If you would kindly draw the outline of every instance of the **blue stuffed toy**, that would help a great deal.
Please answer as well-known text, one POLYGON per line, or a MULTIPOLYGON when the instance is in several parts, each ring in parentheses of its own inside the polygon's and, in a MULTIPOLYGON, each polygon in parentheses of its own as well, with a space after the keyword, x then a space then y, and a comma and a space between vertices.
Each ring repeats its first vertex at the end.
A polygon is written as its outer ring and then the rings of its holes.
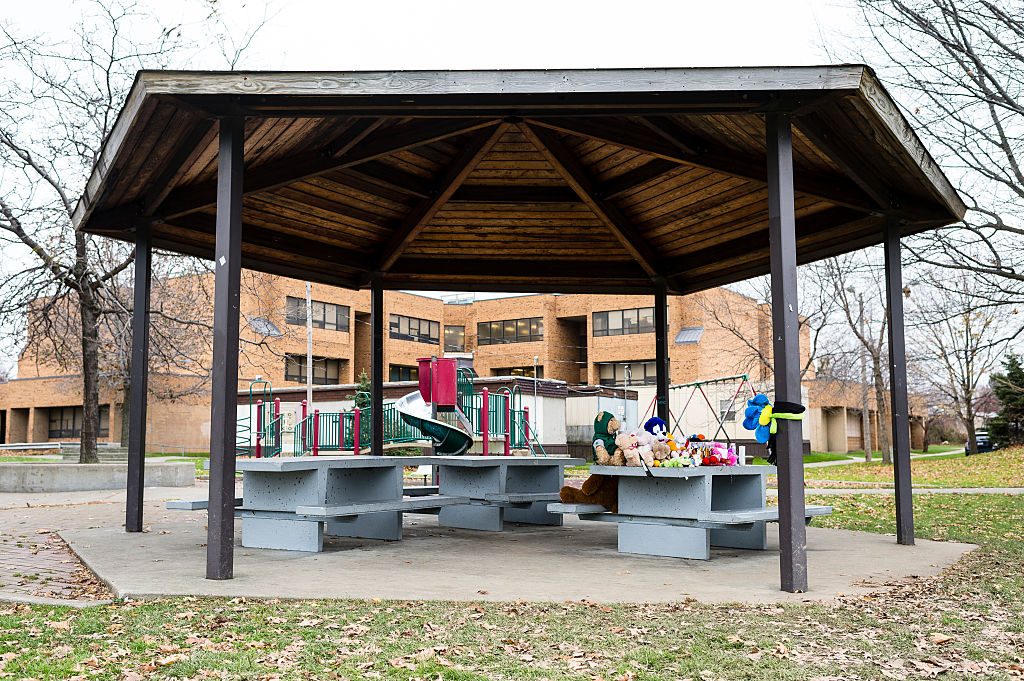
POLYGON ((766 395, 758 394, 752 399, 748 400, 744 415, 743 428, 753 431, 756 441, 763 444, 768 442, 772 421, 772 407, 766 395))
POLYGON ((756 441, 766 445, 766 459, 770 465, 775 465, 777 461, 776 445, 777 419, 792 420, 802 420, 805 407, 797 403, 789 402, 777 402, 774 408, 765 394, 758 394, 753 399, 748 400, 744 415, 743 428, 754 431, 756 441))

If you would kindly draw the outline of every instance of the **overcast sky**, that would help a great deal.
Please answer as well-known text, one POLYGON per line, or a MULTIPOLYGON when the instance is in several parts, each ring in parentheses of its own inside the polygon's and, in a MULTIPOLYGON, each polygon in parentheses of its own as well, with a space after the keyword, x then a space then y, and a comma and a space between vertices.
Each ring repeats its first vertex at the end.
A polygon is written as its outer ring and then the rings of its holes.
MULTIPOLYGON (((378 0, 369 3, 340 0, 215 0, 227 26, 226 41, 240 41, 258 24, 265 22, 247 50, 239 68, 282 70, 347 70, 734 66, 822 64, 837 61, 833 51, 846 55, 857 52, 847 36, 858 22, 848 0, 721 0, 709 4, 673 0, 521 0, 515 3, 441 0, 378 0)), ((67 40, 89 5, 71 0, 0 0, 0 20, 14 32, 67 40)), ((183 25, 186 35, 218 34, 209 27, 209 0, 139 0, 142 6, 152 8, 166 26, 183 25)), ((221 50, 207 46, 180 68, 226 68, 221 50)), ((10 349, 0 349, 0 367, 11 362, 10 349)))
MULTIPOLYGON (((563 68, 741 65, 787 65, 829 62, 822 45, 857 19, 842 0, 721 0, 709 4, 674 0, 521 0, 515 3, 439 0, 355 2, 340 0, 217 0, 217 5, 239 35, 267 15, 267 25, 256 38, 244 61, 249 68, 329 70, 336 69, 563 68)), ((83 5, 65 0, 5 1, 1 19, 34 32, 56 33, 69 28, 81 14, 83 5)), ((152 4, 168 24, 200 22, 207 13, 208 0, 165 0, 152 4)))

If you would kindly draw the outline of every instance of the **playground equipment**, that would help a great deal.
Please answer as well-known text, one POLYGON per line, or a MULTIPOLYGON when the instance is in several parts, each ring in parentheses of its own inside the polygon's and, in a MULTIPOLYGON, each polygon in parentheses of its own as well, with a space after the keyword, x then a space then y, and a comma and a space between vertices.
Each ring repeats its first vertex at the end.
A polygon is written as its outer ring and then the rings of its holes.
MULTIPOLYGON (((481 437, 483 454, 489 456, 493 437, 504 439, 504 455, 510 455, 512 449, 528 449, 533 456, 548 456, 529 423, 529 410, 521 407, 521 397, 517 386, 512 389, 504 388, 491 395, 487 388, 475 393, 472 374, 466 369, 456 369, 454 359, 436 358, 420 358, 419 389, 383 406, 384 436, 382 445, 386 448, 402 447, 425 441, 432 442, 437 454, 462 455, 472 447, 475 435, 481 437), (451 414, 451 423, 438 415, 451 414)), ((293 429, 293 456, 317 455, 323 451, 349 451, 363 454, 370 446, 372 412, 368 393, 357 393, 353 410, 338 412, 322 412, 316 409, 310 414, 304 400, 301 418, 293 429)))
MULTIPOLYGON (((678 416, 669 410, 671 427, 670 431, 680 442, 698 430, 710 441, 716 440, 720 435, 724 437, 728 445, 732 446, 732 439, 726 425, 730 412, 735 416, 740 406, 746 405, 747 396, 741 396, 745 387, 751 398, 756 394, 747 374, 731 376, 670 386, 670 397, 673 391, 684 391, 689 389, 689 394, 678 416), (688 412, 698 393, 701 399, 695 403, 701 408, 704 418, 694 418, 695 414, 688 412), (726 401, 725 409, 714 405, 708 394, 709 390, 713 393, 716 399, 726 401), (735 384, 734 389, 729 383, 735 384)), ((646 410, 644 416, 640 419, 641 424, 648 418, 646 410)), ((654 404, 653 399, 647 411, 652 411, 654 404)))
POLYGON ((238 417, 236 421, 236 455, 253 456, 257 458, 277 456, 281 454, 283 442, 283 421, 280 409, 280 399, 271 399, 272 392, 271 385, 268 381, 257 379, 250 383, 248 391, 248 409, 245 416, 238 417))

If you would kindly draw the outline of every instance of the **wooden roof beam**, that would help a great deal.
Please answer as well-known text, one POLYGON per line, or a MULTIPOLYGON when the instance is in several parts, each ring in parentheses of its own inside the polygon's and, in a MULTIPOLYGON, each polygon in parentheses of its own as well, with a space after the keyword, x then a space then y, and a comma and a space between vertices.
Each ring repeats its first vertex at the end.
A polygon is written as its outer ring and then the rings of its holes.
POLYGON ((420 256, 410 256, 399 259, 389 271, 392 276, 485 276, 490 275, 531 279, 548 276, 554 272, 563 277, 584 280, 604 280, 609 278, 608 272, 613 270, 615 279, 635 279, 646 284, 650 280, 644 270, 633 261, 616 260, 612 261, 599 261, 554 259, 519 260, 472 258, 445 258, 439 259, 420 256))
POLYGON ((565 147, 554 133, 542 127, 536 127, 526 123, 519 123, 520 130, 538 149, 582 200, 616 237, 625 249, 652 278, 662 276, 660 258, 632 223, 615 204, 600 195, 598 186, 579 160, 565 147))
MULTIPOLYGON (((358 144, 347 144, 346 136, 319 150, 307 152, 252 168, 245 175, 243 196, 268 191, 281 186, 359 164, 454 136, 497 125, 501 121, 494 119, 469 121, 460 119, 416 123, 389 129, 387 135, 360 137, 358 144), (332 157, 339 149, 343 150, 340 157, 332 157)), ((154 222, 169 220, 215 206, 217 184, 215 179, 198 186, 180 187, 170 192, 160 211, 152 216, 154 222)), ((123 220, 122 215, 106 215, 101 213, 91 216, 90 227, 103 228, 108 218, 123 220)))
MULTIPOLYGON (((343 248, 318 239, 306 238, 292 234, 280 232, 243 221, 242 229, 245 243, 286 253, 292 253, 320 259, 334 266, 364 272, 367 268, 367 257, 356 251, 343 248)), ((203 213, 182 216, 166 223, 174 228, 196 232, 206 235, 213 235, 215 231, 215 216, 203 213)))
MULTIPOLYGON (((679 164, 703 168, 710 171, 753 181, 762 184, 767 184, 767 167, 763 158, 745 159, 711 150, 694 153, 685 153, 679 146, 653 134, 650 130, 638 126, 631 131, 620 124, 599 123, 569 119, 545 119, 535 118, 526 120, 530 125, 539 126, 560 132, 593 139, 650 155, 679 164)), ((797 192, 836 204, 861 210, 879 211, 872 200, 857 185, 827 180, 821 180, 798 175, 794 179, 797 192)))
POLYGON ((902 197, 879 181, 877 172, 859 156, 854 146, 830 132, 826 127, 819 124, 809 114, 794 118, 794 122, 798 130, 806 137, 840 169, 847 177, 858 185, 866 194, 872 198, 880 209, 887 212, 900 208, 915 207, 915 213, 920 214, 920 203, 906 197, 902 197))
MULTIPOLYGON (((687 275, 695 268, 707 262, 712 262, 733 257, 741 257, 745 254, 760 252, 766 253, 769 246, 767 230, 760 231, 686 253, 667 262, 666 267, 671 276, 680 277, 684 282, 687 275)), ((798 240, 824 229, 834 230, 837 225, 842 226, 853 224, 867 217, 864 212, 842 207, 831 208, 796 219, 796 235, 798 240)), ((767 213, 765 213, 765 222, 767 222, 767 213)))
POLYGON ((430 221, 441 207, 448 201, 479 162, 491 149, 512 124, 502 122, 492 130, 480 130, 464 146, 440 179, 432 195, 416 204, 392 235, 379 253, 374 271, 387 271, 430 221))
POLYGON ((202 151, 199 146, 203 139, 214 129, 216 120, 210 119, 199 119, 194 124, 192 128, 183 141, 178 145, 174 154, 167 162, 154 183, 153 188, 142 201, 141 212, 143 216, 152 216, 158 209, 183 176, 191 160, 202 151))

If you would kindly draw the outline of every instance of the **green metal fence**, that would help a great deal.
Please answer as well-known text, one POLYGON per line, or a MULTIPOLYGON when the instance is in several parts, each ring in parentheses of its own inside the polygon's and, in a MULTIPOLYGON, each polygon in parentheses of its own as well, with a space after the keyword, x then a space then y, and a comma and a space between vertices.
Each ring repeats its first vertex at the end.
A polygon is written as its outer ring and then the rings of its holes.
MULTIPOLYGON (((321 412, 310 414, 296 424, 293 434, 293 450, 295 457, 312 452, 314 448, 314 420, 317 421, 315 444, 319 451, 353 451, 355 446, 355 410, 341 412, 321 412)), ((393 403, 384 403, 384 444, 409 443, 426 440, 426 436, 403 420, 393 403)), ((359 441, 361 449, 369 446, 371 441, 371 427, 372 409, 360 409, 359 430, 359 441)))

